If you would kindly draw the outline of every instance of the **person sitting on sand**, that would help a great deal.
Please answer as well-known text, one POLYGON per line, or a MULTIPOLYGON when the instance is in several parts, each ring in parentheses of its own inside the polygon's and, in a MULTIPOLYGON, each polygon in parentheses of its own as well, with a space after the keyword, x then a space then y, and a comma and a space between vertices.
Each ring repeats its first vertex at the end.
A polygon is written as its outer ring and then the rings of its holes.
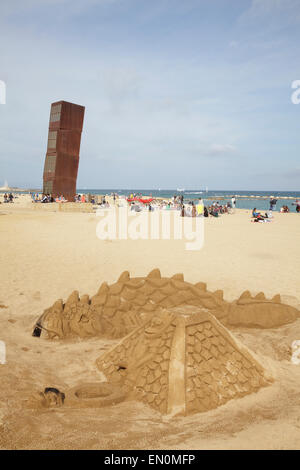
POLYGON ((181 217, 185 217, 185 207, 182 203, 181 210, 181 215, 180 213, 181 217))
POLYGON ((252 216, 255 220, 256 221, 264 220, 268 218, 267 214, 266 213, 264 217, 260 212, 255 211, 257 210, 256 209, 255 207, 252 212, 252 216))
POLYGON ((209 207, 209 214, 214 217, 218 217, 219 215, 217 208, 217 206, 213 204, 213 205, 209 207))

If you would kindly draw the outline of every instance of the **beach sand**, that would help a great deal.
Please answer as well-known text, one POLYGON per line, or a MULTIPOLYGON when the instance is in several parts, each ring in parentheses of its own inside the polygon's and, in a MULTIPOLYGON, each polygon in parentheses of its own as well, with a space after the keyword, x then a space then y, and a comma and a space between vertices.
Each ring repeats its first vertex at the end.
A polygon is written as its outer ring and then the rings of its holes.
POLYGON ((78 290, 80 294, 94 295, 103 281, 114 282, 125 269, 133 276, 144 276, 157 266, 164 277, 183 272, 186 281, 192 282, 205 281, 209 290, 223 289, 225 299, 232 301, 248 288, 254 294, 263 291, 268 298, 280 293, 283 301, 300 309, 300 249, 299 245, 300 221, 298 214, 276 214, 272 223, 258 224, 250 223, 250 211, 237 210, 235 214, 205 219, 205 242, 201 251, 186 251, 184 240, 99 240, 96 235, 96 227, 99 220, 94 213, 73 213, 34 211, 28 196, 20 196, 16 204, 0 204, 1 270, 0 275, 0 339, 6 343, 7 363, 0 366, 0 447, 18 449, 198 449, 291 449, 299 448, 300 428, 300 365, 291 364, 291 345, 294 340, 300 340, 300 319, 291 324, 271 330, 236 328, 231 332, 257 355, 261 362, 274 376, 275 384, 256 393, 237 400, 233 400, 210 412, 175 418, 165 417, 139 402, 129 401, 110 407, 95 409, 54 409, 31 410, 24 407, 25 400, 34 392, 53 386, 62 390, 79 383, 100 381, 100 375, 94 361, 117 341, 102 339, 55 341, 32 337, 33 326, 39 315, 58 298, 66 299, 73 290, 78 290))

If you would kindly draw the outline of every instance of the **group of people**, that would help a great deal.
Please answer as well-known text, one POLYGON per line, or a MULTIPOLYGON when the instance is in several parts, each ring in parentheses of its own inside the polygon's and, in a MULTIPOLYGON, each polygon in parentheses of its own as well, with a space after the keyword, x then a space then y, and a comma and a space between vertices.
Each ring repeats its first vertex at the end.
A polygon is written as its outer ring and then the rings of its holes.
MULTIPOLYGON (((252 211, 252 218, 254 222, 266 222, 266 221, 270 222, 269 218, 270 219, 274 218, 272 213, 273 211, 276 207, 277 200, 272 195, 270 199, 270 205, 269 210, 268 212, 265 212, 264 216, 262 213, 258 212, 256 208, 255 207, 252 211)), ((285 203, 280 209, 280 213, 288 213, 290 212, 290 208, 285 203)), ((297 198, 297 200, 291 204, 296 206, 296 212, 300 213, 300 202, 297 198)))
POLYGON ((43 194, 42 196, 41 203, 50 203, 55 202, 54 198, 53 198, 52 194, 43 194))
POLYGON ((66 200, 62 194, 61 196, 54 198, 54 196, 53 195, 48 193, 46 194, 43 193, 40 197, 39 193, 33 193, 31 194, 32 202, 37 203, 44 203, 63 202, 68 202, 67 199, 66 200))
MULTIPOLYGON (((232 213, 232 203, 229 202, 223 205, 219 204, 219 202, 213 202, 211 206, 206 207, 201 197, 198 201, 191 201, 184 203, 182 194, 179 196, 174 196, 171 201, 156 200, 151 203, 143 204, 139 202, 133 201, 129 202, 130 209, 131 211, 140 212, 144 210, 152 211, 157 210, 176 211, 180 211, 181 217, 197 217, 201 216, 208 217, 210 216, 217 217, 221 214, 225 214, 232 213)), ((234 202, 234 208, 235 206, 235 200, 234 202)))
POLYGON ((4 203, 13 203, 14 197, 12 193, 7 194, 6 192, 4 195, 4 203))

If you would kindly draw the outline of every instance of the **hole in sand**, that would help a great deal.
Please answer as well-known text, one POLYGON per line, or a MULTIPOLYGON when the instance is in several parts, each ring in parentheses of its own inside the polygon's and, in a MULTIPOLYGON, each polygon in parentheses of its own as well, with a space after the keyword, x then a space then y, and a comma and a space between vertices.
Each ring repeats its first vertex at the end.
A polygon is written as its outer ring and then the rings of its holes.
POLYGON ((111 388, 110 387, 106 382, 102 384, 88 385, 78 388, 75 393, 76 397, 80 399, 92 399, 96 398, 109 396, 112 392, 111 388))

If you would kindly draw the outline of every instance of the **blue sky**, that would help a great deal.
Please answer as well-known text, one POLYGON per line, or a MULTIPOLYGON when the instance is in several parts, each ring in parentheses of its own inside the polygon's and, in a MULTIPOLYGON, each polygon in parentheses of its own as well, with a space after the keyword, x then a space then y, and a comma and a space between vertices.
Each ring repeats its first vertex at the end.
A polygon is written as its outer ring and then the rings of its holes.
POLYGON ((171 188, 202 189, 206 186, 212 189, 300 190, 300 106, 292 103, 292 82, 300 79, 299 45, 300 41, 300 0, 26 0, 2 0, 0 23, 0 80, 5 81, 7 88, 6 105, 0 105, 0 187, 6 179, 10 185, 40 187, 46 149, 50 103, 62 99, 86 106, 86 111, 79 164, 78 187, 101 188, 171 188))

